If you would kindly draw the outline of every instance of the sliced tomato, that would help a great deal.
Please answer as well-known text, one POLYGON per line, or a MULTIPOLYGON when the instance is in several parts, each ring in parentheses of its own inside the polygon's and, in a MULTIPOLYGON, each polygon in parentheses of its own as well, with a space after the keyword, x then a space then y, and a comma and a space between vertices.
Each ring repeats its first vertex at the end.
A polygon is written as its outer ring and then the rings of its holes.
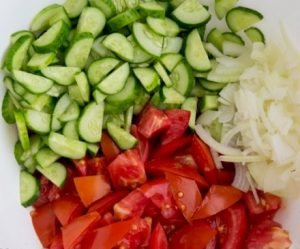
POLYGON ((150 106, 149 106, 143 111, 137 126, 138 126, 138 130, 140 134, 141 134, 146 138, 151 138, 155 136, 163 131, 167 130, 170 126, 170 121, 167 115, 162 111, 154 107, 150 106))
POLYGON ((96 212, 92 212, 85 215, 81 216, 77 218, 67 225, 62 228, 62 234, 64 249, 74 249, 81 241, 86 234, 94 228, 97 223, 100 219, 100 215, 96 212))
POLYGON ((246 244, 246 249, 263 249, 272 248, 289 249, 291 246, 291 240, 289 234, 286 230, 282 229, 280 224, 271 220, 263 220, 255 226, 253 227, 248 236, 246 244))
POLYGON ((122 240, 118 242, 118 244, 119 248, 134 249, 146 248, 148 247, 151 235, 151 225, 152 221, 151 218, 143 218, 145 219, 141 219, 134 225, 132 227, 126 234, 122 240))
POLYGON ((50 247, 48 248, 51 249, 64 249, 63 244, 62 237, 61 233, 58 233, 54 238, 50 247))
POLYGON ((116 191, 118 192, 113 192, 108 194, 104 197, 98 200, 91 205, 88 211, 88 212, 92 212, 96 211, 97 212, 101 215, 103 215, 109 211, 112 210, 113 206, 127 195, 128 195, 128 192, 126 191, 116 191))
POLYGON ((198 170, 198 167, 195 160, 191 154, 187 153, 180 153, 176 155, 174 159, 177 162, 181 164, 185 167, 190 168, 196 170, 198 170))
POLYGON ((220 239, 219 243, 220 245, 220 249, 244 249, 243 245, 246 238, 246 236, 248 225, 247 217, 244 205, 238 203, 223 211, 220 215, 221 224, 220 224, 218 229, 220 232, 220 239))
POLYGON ((169 109, 171 110, 166 110, 165 113, 168 117, 170 121, 170 126, 162 136, 161 139, 161 143, 162 145, 167 144, 173 140, 174 140, 181 137, 186 131, 188 127, 190 116, 190 112, 185 110, 177 109, 169 109))
POLYGON ((84 207, 82 203, 78 197, 70 196, 64 196, 52 202, 52 204, 53 210, 57 218, 63 226, 69 223, 70 221, 79 216, 83 213, 84 209, 84 207))
POLYGON ((103 157, 96 157, 89 159, 87 163, 88 165, 88 169, 89 175, 102 175, 106 173, 107 163, 106 164, 106 159, 103 157))
POLYGON ((130 189, 135 188, 140 185, 146 182, 146 175, 144 167, 144 163, 143 163, 139 154, 136 150, 127 150, 127 151, 117 156, 117 158, 109 164, 108 169, 113 184, 116 189, 128 188, 130 189))
POLYGON ((236 173, 232 170, 222 169, 220 170, 218 170, 218 184, 221 185, 231 185, 233 181, 235 174, 236 173))
POLYGON ((183 227, 172 235, 170 241, 170 248, 173 249, 205 249, 207 245, 216 235, 216 231, 212 228, 211 228, 210 224, 204 221, 198 221, 191 225, 187 225, 183 227))
POLYGON ((101 144, 100 142, 101 150, 103 153, 103 154, 108 161, 109 162, 115 159, 121 152, 121 151, 117 145, 114 142, 109 135, 105 132, 103 132, 101 139, 101 144))
POLYGON ((164 158, 174 156, 175 152, 180 150, 190 145, 192 141, 192 136, 190 135, 185 135, 187 136, 183 136, 174 140, 173 140, 167 144, 161 146, 157 148, 154 152, 152 157, 155 158, 159 159, 160 158, 164 158))
POLYGON ((81 176, 85 176, 88 175, 88 159, 87 157, 79 160, 73 160, 73 162, 77 170, 81 176))
POLYGON ((195 181, 190 179, 173 174, 166 172, 165 174, 167 179, 170 183, 171 191, 178 207, 179 207, 184 216, 188 222, 191 222, 191 219, 194 213, 200 205, 202 200, 201 194, 195 181))
POLYGON ((191 151, 193 157, 194 157, 201 172, 205 177, 210 184, 216 184, 218 181, 218 171, 216 167, 209 148, 197 135, 194 135, 192 140, 191 151))
POLYGON ((204 198, 200 206, 195 213, 193 217, 193 219, 201 219, 209 217, 218 213, 228 208, 238 201, 242 198, 242 192, 235 188, 230 186, 212 185, 209 190, 209 191, 204 198))
POLYGON ((138 143, 136 148, 138 151, 143 162, 145 163, 148 159, 150 152, 150 141, 146 138, 144 137, 140 134, 136 125, 132 125, 131 129, 131 133, 135 136, 138 141, 138 143))
POLYGON ((199 187, 203 188, 207 188, 208 184, 204 178, 194 169, 187 166, 185 166, 176 160, 174 159, 155 159, 145 164, 146 171, 150 173, 156 173, 158 172, 162 174, 165 172, 168 172, 174 174, 191 179, 196 181, 199 187))
POLYGON ((130 218, 137 216, 141 216, 144 211, 144 210, 149 203, 149 199, 145 197, 143 193, 142 192, 138 190, 134 190, 125 197, 122 200, 115 204, 113 208, 115 217, 121 220, 127 219, 130 218))
POLYGON ((75 186, 83 204, 87 207, 94 202, 99 199, 111 192, 111 188, 110 185, 107 180, 103 175, 96 175, 92 176, 87 176, 75 177, 74 180, 75 186))
POLYGON ((123 239, 126 234, 131 230, 133 226, 139 222, 139 219, 135 218, 126 221, 114 223, 110 225, 99 228, 93 231, 86 236, 82 244, 82 249, 110 249, 114 247, 121 239, 123 239))
POLYGON ((168 249, 168 242, 166 234, 163 228, 160 223, 157 223, 157 224, 154 229, 151 236, 150 242, 149 249, 168 249))
POLYGON ((52 242, 56 234, 56 217, 53 211, 52 207, 50 203, 49 203, 35 209, 35 210, 30 213, 34 229, 42 245, 46 248, 51 245, 52 242))

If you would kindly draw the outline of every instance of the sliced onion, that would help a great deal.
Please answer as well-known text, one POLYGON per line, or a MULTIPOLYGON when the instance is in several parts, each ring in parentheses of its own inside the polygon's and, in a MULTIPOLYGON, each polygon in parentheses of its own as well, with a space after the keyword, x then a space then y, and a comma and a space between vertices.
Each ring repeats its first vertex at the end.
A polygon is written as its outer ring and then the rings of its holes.
POLYGON ((247 174, 248 170, 247 171, 247 166, 237 163, 234 164, 235 168, 235 175, 234 179, 232 183, 232 186, 244 192, 246 192, 249 190, 250 186, 250 184, 247 178, 247 174))
POLYGON ((220 159, 220 157, 218 153, 219 152, 217 152, 211 148, 210 147, 211 154, 214 161, 215 165, 217 169, 223 169, 223 167, 222 163, 220 159))
POLYGON ((253 194, 255 200, 257 204, 260 204, 260 199, 257 192, 255 185, 251 176, 249 172, 247 172, 246 175, 248 181, 250 186, 250 188, 253 194))

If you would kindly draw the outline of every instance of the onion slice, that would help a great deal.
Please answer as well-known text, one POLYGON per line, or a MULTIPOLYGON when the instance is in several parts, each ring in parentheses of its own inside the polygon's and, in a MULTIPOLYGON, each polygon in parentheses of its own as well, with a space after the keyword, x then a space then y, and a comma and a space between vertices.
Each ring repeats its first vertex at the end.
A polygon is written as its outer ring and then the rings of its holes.
POLYGON ((246 192, 249 190, 250 186, 250 185, 249 181, 247 177, 248 169, 247 171, 247 166, 237 163, 234 164, 235 168, 235 175, 234 179, 232 183, 232 186, 242 191, 242 192, 246 192))
POLYGON ((223 169, 223 167, 222 163, 220 159, 220 157, 218 153, 219 152, 217 152, 210 147, 211 154, 214 161, 215 165, 217 169, 223 169))

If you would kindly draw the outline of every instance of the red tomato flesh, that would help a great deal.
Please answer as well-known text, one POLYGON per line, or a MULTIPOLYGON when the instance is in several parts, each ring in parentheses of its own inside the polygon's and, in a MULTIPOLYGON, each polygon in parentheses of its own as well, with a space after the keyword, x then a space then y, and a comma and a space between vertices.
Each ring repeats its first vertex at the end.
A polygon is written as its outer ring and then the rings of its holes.
POLYGON ((168 249, 168 242, 166 234, 163 228, 160 223, 157 223, 157 224, 152 233, 150 241, 149 249, 168 249))

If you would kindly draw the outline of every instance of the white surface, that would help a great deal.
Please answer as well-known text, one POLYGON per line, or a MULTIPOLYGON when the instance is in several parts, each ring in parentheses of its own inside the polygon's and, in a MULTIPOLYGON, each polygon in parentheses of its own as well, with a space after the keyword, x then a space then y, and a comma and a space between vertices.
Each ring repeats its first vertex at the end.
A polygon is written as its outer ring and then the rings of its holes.
MULTIPOLYGON (((1 117, 0 120, 0 163, 1 161, 0 185, 0 249, 37 249, 41 248, 34 233, 30 220, 30 217, 27 210, 23 208, 19 205, 18 186, 18 174, 19 168, 14 159, 13 151, 16 135, 15 129, 5 124, 1 117)), ((300 1, 294 0, 240 0, 238 5, 242 5, 255 8, 263 13, 265 18, 261 26, 266 33, 271 34, 278 32, 280 20, 284 20, 291 36, 297 46, 296 41, 300 41, 300 17, 299 13, 300 5, 300 1)), ((27 28, 31 19, 37 11, 48 4, 62 1, 48 0, 6 0, 2 2, 0 10, 0 32, 1 36, 0 45, 0 54, 2 55, 8 43, 10 34, 18 30, 27 28)), ((300 249, 300 201, 294 201, 285 204, 280 213, 278 218, 292 234, 294 244, 292 249, 300 249)), ((0 90, 0 96, 1 102, 3 95, 3 86, 1 83, 0 90)), ((205 2, 210 1, 214 0, 205 0, 205 2)), ((297 47, 300 48, 300 43, 297 47)))

